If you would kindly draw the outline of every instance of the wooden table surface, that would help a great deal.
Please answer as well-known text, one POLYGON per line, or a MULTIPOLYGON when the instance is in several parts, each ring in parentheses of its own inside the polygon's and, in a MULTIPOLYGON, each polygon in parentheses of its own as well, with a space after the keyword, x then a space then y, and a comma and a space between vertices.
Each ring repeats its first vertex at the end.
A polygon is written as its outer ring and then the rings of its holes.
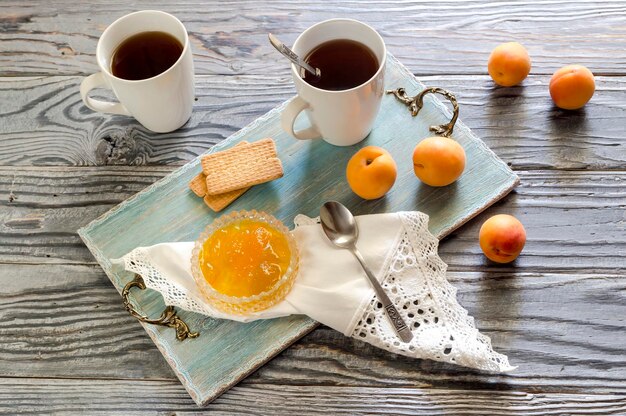
POLYGON ((267 42, 267 31, 290 43, 310 24, 333 17, 353 17, 372 24, 384 36, 389 50, 426 84, 454 90, 461 103, 461 119, 519 174, 522 183, 513 193, 441 242, 440 255, 449 265, 448 279, 459 289, 459 300, 476 319, 477 325, 519 369, 507 375, 489 375, 450 365, 395 356, 321 326, 207 407, 216 414, 475 414, 625 415, 626 403, 626 1, 591 2, 539 1, 510 2, 460 1, 275 1, 264 5, 254 1, 110 1, 4 1, 0 3, 0 317, 0 414, 186 414, 200 412, 139 324, 123 310, 119 295, 77 235, 77 229, 225 138, 295 93, 287 66, 267 42), (116 18, 139 9, 161 9, 177 15, 189 29, 196 67, 197 100, 191 120, 181 130, 168 134, 152 134, 129 118, 94 113, 83 105, 77 89, 83 77, 96 71, 95 50, 99 34, 116 18), (483 220, 496 213, 514 214, 524 223, 529 238, 523 254, 512 266, 489 263, 481 253, 476 235, 483 220), (588 66, 596 76, 596 94, 584 110, 569 112, 553 108, 548 91, 549 76, 559 67, 573 62, 588 66), (532 58, 532 73, 520 87, 496 88, 486 72, 487 55, 498 43, 514 40, 525 44, 532 58))

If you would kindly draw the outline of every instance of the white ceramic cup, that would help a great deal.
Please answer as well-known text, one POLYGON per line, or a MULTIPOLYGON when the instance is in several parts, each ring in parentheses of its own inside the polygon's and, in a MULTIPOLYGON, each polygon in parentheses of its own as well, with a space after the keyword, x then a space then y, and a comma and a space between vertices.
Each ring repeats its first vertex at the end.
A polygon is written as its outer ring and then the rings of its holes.
POLYGON ((81 96, 86 106, 95 111, 132 116, 148 129, 157 132, 170 132, 184 125, 191 116, 194 99, 194 70, 191 49, 187 32, 184 26, 176 17, 161 11, 146 10, 129 14, 118 19, 107 28, 100 37, 97 47, 96 57, 101 72, 89 76, 82 81, 80 89, 81 96), (141 80, 127 80, 114 76, 111 71, 111 61, 116 48, 126 39, 135 34, 148 31, 158 31, 167 33, 175 37, 183 46, 183 51, 180 57, 168 70, 154 77, 141 80), (107 102, 91 98, 87 95, 91 89, 105 87, 113 91, 119 102, 107 102))
POLYGON ((375 55, 379 63, 379 68, 372 78, 360 85, 350 89, 337 91, 325 90, 312 86, 302 79, 299 68, 292 64, 292 74, 298 95, 290 102, 282 112, 281 123, 284 130, 296 138, 302 140, 322 138, 328 143, 339 146, 348 146, 360 142, 370 133, 381 103, 384 90, 384 77, 386 58, 386 48, 382 37, 371 27, 361 22, 350 19, 331 19, 311 26, 298 37, 293 46, 294 52, 302 58, 306 57, 314 48, 325 42, 336 39, 347 39, 357 41, 367 46, 375 55), (303 111, 307 114, 311 126, 299 131, 293 130, 296 117, 303 111))

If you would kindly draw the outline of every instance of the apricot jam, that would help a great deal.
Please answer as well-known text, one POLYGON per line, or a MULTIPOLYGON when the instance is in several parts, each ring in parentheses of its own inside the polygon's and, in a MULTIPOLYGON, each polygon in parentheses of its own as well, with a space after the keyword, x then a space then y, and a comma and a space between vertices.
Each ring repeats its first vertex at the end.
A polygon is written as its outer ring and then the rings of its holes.
POLYGON ((199 258, 199 264, 203 275, 207 282, 218 292, 228 296, 241 297, 253 296, 271 289, 287 271, 291 258, 291 254, 288 241, 284 234, 264 222, 251 219, 242 219, 218 229, 203 243, 199 258))

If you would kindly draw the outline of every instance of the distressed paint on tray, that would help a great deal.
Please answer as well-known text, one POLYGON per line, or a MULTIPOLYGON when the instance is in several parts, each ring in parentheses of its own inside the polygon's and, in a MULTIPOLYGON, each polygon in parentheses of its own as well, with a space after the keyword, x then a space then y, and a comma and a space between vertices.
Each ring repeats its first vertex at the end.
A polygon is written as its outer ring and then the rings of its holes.
MULTIPOLYGON (((342 202, 356 214, 411 210, 420 210, 430 215, 430 231, 441 238, 508 193, 518 182, 518 177, 479 139, 459 121, 452 136, 465 148, 467 156, 466 170, 457 182, 447 187, 434 188, 423 185, 414 176, 412 166, 412 150, 419 140, 432 135, 428 130, 429 125, 446 123, 452 113, 437 99, 430 95, 425 98, 425 106, 417 117, 412 117, 405 106, 390 95, 385 95, 373 131, 363 142, 351 147, 334 147, 322 141, 298 141, 283 132, 280 126, 280 113, 284 103, 214 147, 209 152, 228 148, 242 140, 254 141, 266 137, 274 138, 285 172, 284 178, 252 188, 220 214, 242 209, 257 209, 271 213, 291 227, 296 213, 317 216, 321 202, 332 199, 342 202), (345 180, 345 165, 357 149, 368 145, 382 146, 392 154, 398 165, 398 177, 392 190, 383 198, 373 201, 363 201, 351 192, 345 180)), ((246 324, 214 319, 185 311, 178 311, 180 315, 201 337, 180 342, 175 339, 175 330, 144 324, 146 330, 197 404, 204 406, 315 327, 317 323, 306 317, 289 317, 246 324)), ((199 157, 121 204, 80 230, 79 234, 119 291, 133 277, 128 273, 113 273, 109 259, 119 257, 136 247, 171 241, 192 241, 216 216, 187 187, 187 183, 199 170, 199 157)), ((425 87, 390 54, 387 61, 386 90, 404 86, 411 96, 425 87)), ((156 317, 165 308, 162 298, 155 290, 133 291, 139 312, 156 317)))

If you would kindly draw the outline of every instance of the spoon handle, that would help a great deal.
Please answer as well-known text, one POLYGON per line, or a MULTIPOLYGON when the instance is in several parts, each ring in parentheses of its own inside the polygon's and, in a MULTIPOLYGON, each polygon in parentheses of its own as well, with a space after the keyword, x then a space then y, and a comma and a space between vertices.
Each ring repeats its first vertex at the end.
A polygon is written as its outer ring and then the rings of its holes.
POLYGON ((374 289, 379 300, 382 304, 389 319, 397 333, 403 342, 407 343, 411 341, 413 337, 411 330, 410 330, 394 305, 387 295, 382 287, 365 262, 362 256, 356 247, 352 247, 351 251, 357 259, 363 268, 370 282, 374 289))
POLYGON ((301 67, 315 76, 319 78, 321 74, 320 70, 311 66, 304 61, 289 48, 285 45, 273 35, 270 32, 268 35, 270 42, 274 47, 276 49, 293 63, 296 65, 301 67))

